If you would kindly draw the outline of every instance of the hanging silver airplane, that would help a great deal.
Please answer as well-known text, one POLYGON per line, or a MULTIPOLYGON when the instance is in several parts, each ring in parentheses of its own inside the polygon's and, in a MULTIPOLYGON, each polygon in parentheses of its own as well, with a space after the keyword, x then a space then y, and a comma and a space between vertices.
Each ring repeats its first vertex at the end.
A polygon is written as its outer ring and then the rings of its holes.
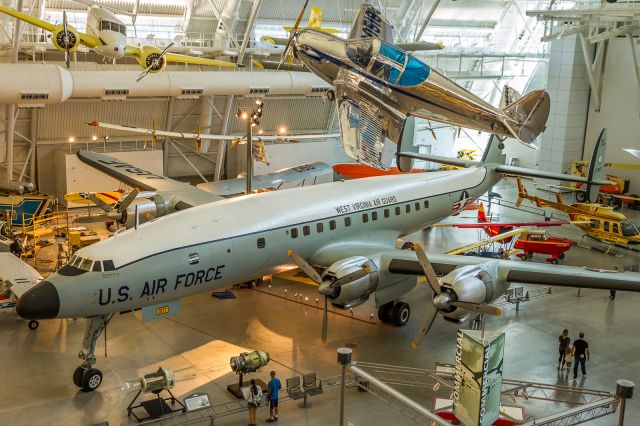
MULTIPOLYGON (((294 53, 311 71, 334 86, 338 104, 343 143, 347 154, 358 161, 379 168, 388 169, 403 133, 407 130, 406 119, 411 116, 491 133, 502 138, 512 137, 527 145, 534 146, 537 136, 545 129, 550 103, 548 93, 541 89, 522 96, 506 85, 499 106, 495 107, 455 83, 394 43, 391 24, 370 4, 362 4, 347 40, 315 28, 298 29, 304 7, 297 21, 283 55, 284 59, 293 40, 294 53)), ((411 159, 402 159, 397 164, 402 172, 411 169, 411 159)))
MULTIPOLYGON (((73 318, 86 317, 88 321, 80 357, 82 363, 73 374, 73 382, 85 391, 95 390, 102 382, 102 373, 94 367, 96 340, 115 314, 141 308, 143 319, 162 317, 179 312, 182 297, 251 280, 298 266, 319 284, 319 292, 326 297, 322 336, 324 341, 327 331, 327 303, 345 309, 364 303, 373 293, 381 320, 406 325, 410 315, 409 303, 398 300, 417 285, 414 275, 426 275, 436 295, 433 301, 437 309, 413 343, 418 344, 438 313, 448 320, 458 322, 477 312, 495 314, 500 311, 490 304, 503 294, 511 282, 593 288, 639 291, 638 274, 559 266, 549 269, 546 265, 449 255, 417 253, 394 248, 396 238, 422 229, 464 209, 465 205, 483 195, 508 173, 584 182, 585 178, 503 165, 504 157, 493 140, 489 145, 481 162, 450 161, 469 168, 458 170, 367 178, 223 199, 185 187, 177 191, 172 202, 183 205, 184 209, 116 234, 111 238, 78 250, 68 264, 28 291, 18 300, 17 313, 25 319, 73 318), (441 282, 434 281, 431 269, 445 275, 441 282), (311 264, 325 268, 319 275, 311 264)), ((135 167, 112 161, 98 153, 79 152, 99 168, 127 183, 146 190, 168 185, 170 180, 135 167)), ((594 183, 605 184, 598 175, 594 183)))
POLYGON ((154 46, 132 46, 127 43, 127 32, 126 25, 111 11, 99 4, 89 0, 74 0, 90 7, 87 14, 86 33, 79 32, 68 23, 66 12, 63 12, 63 22, 59 24, 50 23, 36 18, 16 10, 0 5, 0 11, 15 18, 45 30, 51 33, 51 41, 58 50, 65 52, 65 61, 68 69, 70 64, 70 54, 76 51, 81 44, 95 51, 106 58, 116 60, 126 56, 136 58, 140 65, 145 70, 138 76, 138 81, 149 73, 157 73, 163 70, 168 62, 175 62, 221 67, 237 68, 237 64, 231 62, 171 53, 167 51, 171 44, 162 51, 154 46))

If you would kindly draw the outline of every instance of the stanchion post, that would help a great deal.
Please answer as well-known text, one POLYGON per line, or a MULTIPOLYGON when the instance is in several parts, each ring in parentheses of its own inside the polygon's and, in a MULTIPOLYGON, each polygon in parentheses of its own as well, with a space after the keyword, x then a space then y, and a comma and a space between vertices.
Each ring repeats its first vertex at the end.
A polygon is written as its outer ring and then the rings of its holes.
POLYGON ((345 390, 346 374, 347 366, 351 363, 352 355, 352 349, 343 347, 337 349, 337 361, 341 366, 341 382, 340 405, 340 426, 344 426, 344 406, 345 390))
POLYGON ((620 403, 618 421, 618 426, 624 426, 624 420, 626 401, 627 399, 631 399, 633 395, 633 391, 635 386, 633 382, 628 380, 623 379, 619 379, 616 383, 616 396, 620 399, 620 403))

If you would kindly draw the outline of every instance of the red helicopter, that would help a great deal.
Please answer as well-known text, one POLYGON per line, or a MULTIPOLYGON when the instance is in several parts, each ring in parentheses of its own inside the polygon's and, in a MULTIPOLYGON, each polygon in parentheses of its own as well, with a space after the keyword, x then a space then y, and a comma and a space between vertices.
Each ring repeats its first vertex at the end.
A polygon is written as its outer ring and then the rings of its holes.
MULTIPOLYGON (((530 231, 525 231, 518 235, 514 248, 523 251, 517 255, 521 260, 525 261, 533 257, 535 253, 545 254, 551 256, 545 259, 548 263, 556 264, 565 257, 565 252, 569 250, 573 245, 573 241, 565 238, 555 237, 551 237, 546 231, 540 230, 532 230, 530 231)), ((568 221, 517 222, 501 223, 492 222, 490 218, 487 218, 485 212, 483 204, 479 203, 477 219, 477 223, 465 224, 444 224, 439 226, 448 226, 460 228, 469 228, 476 229, 481 228, 485 233, 491 237, 510 231, 517 227, 543 227, 558 226, 572 223, 568 221)), ((505 244, 512 242, 513 236, 510 236, 500 241, 505 244)))

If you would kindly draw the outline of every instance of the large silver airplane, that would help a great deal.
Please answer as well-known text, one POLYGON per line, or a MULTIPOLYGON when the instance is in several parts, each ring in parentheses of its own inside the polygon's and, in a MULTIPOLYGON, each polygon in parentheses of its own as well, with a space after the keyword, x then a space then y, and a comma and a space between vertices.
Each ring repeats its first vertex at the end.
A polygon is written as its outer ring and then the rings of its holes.
MULTIPOLYGON (((411 116, 491 133, 501 137, 513 137, 525 144, 535 146, 536 137, 545 129, 550 103, 548 93, 541 89, 522 96, 506 85, 499 106, 495 107, 455 83, 394 43, 391 25, 376 8, 368 4, 362 4, 347 40, 315 28, 306 28, 297 32, 298 20, 291 35, 294 53, 312 72, 334 86, 339 112, 343 143, 347 154, 360 162, 386 170, 390 167, 396 147, 406 129, 406 119, 411 116)), ((403 172, 411 168, 411 160, 399 159, 398 166, 403 172)))
MULTIPOLYGON (((18 315, 30 320, 87 317, 88 321, 80 357, 83 363, 73 373, 73 382, 87 392, 96 389, 102 381, 102 373, 94 367, 96 340, 115 313, 142 308, 143 317, 163 317, 177 312, 182 297, 251 280, 298 266, 319 284, 319 292, 326 297, 322 338, 326 338, 327 302, 344 309, 364 303, 373 294, 382 321, 405 325, 410 315, 410 305, 400 299, 416 285, 416 275, 426 275, 434 292, 435 310, 414 342, 418 345, 438 314, 451 321, 461 321, 478 312, 497 313, 490 304, 505 292, 510 282, 637 291, 639 275, 561 266, 550 268, 546 265, 472 257, 432 254, 394 249, 397 238, 420 230, 457 212, 489 190, 508 173, 584 182, 586 178, 506 166, 496 141, 492 140, 480 162, 449 161, 469 168, 458 170, 367 178, 215 200, 209 194, 200 203, 186 185, 175 199, 189 200, 189 207, 116 234, 112 237, 77 251, 68 264, 22 295, 17 304, 18 315), (320 275, 311 265, 325 268, 320 275), (433 272, 445 275, 439 282, 433 272)), ((160 188, 171 180, 112 160, 97 153, 79 152, 109 174, 140 188, 160 188)), ((599 176, 593 176, 595 183, 604 183, 599 176)))

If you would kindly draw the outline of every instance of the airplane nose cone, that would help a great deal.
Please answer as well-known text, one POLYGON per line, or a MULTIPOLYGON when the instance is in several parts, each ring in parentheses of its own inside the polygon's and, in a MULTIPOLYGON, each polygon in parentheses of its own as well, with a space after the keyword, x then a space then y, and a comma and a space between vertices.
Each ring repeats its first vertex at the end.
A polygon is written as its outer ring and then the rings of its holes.
POLYGON ((16 310, 19 316, 25 319, 33 320, 48 319, 54 318, 58 315, 60 306, 60 299, 56 288, 51 282, 44 280, 23 294, 17 301, 16 310))

